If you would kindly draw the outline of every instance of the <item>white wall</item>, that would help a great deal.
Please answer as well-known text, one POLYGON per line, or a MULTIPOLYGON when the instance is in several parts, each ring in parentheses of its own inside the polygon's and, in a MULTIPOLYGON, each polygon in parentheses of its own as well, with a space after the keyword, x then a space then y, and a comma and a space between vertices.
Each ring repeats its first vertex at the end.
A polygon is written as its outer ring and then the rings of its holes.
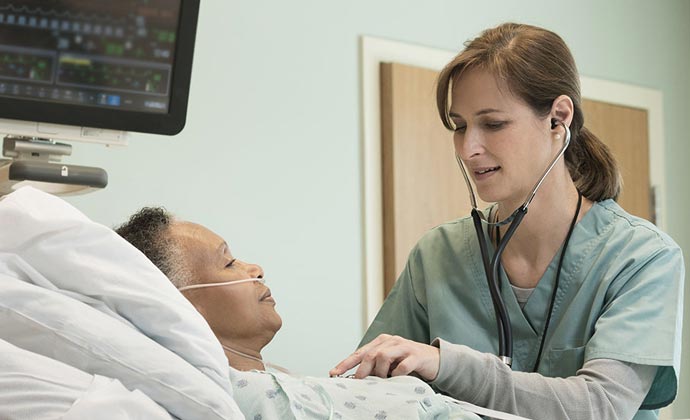
MULTIPOLYGON (((170 138, 135 134, 126 150, 110 150, 94 145, 78 145, 69 163, 99 165, 109 170, 110 184, 105 191, 69 200, 98 221, 114 226, 143 205, 163 205, 182 217, 205 224, 227 239, 236 257, 263 265, 285 325, 266 352, 267 359, 301 373, 323 375, 355 346, 360 338, 363 312, 362 149, 358 39, 363 34, 450 50, 460 50, 463 42, 485 28, 510 19, 545 26, 560 33, 570 45, 583 75, 658 89, 664 93, 668 203, 668 231, 690 256, 690 191, 685 184, 688 172, 685 162, 690 153, 686 127, 690 114, 690 2, 684 0, 647 1, 643 0, 584 0, 576 3, 547 1, 387 0, 324 1, 318 0, 268 1, 204 0, 201 11, 187 125, 180 135, 170 138)), ((685 355, 681 395, 690 395, 690 357, 685 355)), ((690 401, 687 397, 675 405, 674 415, 690 417, 690 401)), ((690 334, 686 334, 686 348, 690 348, 690 334)))

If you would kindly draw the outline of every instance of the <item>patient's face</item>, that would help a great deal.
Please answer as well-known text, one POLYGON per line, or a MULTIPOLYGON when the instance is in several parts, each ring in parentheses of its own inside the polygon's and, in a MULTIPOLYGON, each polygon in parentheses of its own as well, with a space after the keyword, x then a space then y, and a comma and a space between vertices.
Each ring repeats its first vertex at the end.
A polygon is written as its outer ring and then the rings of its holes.
MULTIPOLYGON (((228 344, 240 344, 244 341, 270 341, 282 325, 282 321, 275 309, 275 302, 268 287, 258 282, 246 282, 240 284, 185 290, 184 294, 204 317, 220 340, 228 344)), ((192 274, 192 284, 204 284, 224 282, 263 277, 263 270, 259 265, 247 263, 233 257, 228 245, 222 238, 203 226, 187 222, 174 222, 170 228, 170 232, 179 242, 188 260, 192 274)))

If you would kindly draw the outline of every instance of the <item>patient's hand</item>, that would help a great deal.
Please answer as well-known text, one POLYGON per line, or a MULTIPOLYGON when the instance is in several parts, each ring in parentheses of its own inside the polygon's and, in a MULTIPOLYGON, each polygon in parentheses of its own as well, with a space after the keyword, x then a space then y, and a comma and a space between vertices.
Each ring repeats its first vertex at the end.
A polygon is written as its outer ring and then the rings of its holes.
POLYGON ((362 347, 341 362, 328 373, 332 376, 340 375, 358 365, 359 366, 355 373, 355 377, 360 379, 371 375, 386 378, 392 376, 398 376, 415 374, 427 381, 431 381, 437 377, 440 363, 440 352, 438 348, 399 337, 385 334, 381 334, 375 339, 362 347))

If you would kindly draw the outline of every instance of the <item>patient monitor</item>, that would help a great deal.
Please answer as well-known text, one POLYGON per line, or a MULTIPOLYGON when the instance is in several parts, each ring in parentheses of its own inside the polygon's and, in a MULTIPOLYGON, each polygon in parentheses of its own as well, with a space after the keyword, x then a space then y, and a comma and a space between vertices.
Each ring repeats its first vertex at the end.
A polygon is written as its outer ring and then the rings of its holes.
POLYGON ((107 186, 107 172, 100 168, 62 163, 60 159, 71 154, 71 142, 90 142, 111 146, 127 146, 128 132, 174 135, 181 131, 185 123, 198 11, 200 0, 7 0, 0 3, 0 136, 4 139, 0 160, 0 196, 28 184, 55 194, 83 193, 107 186))

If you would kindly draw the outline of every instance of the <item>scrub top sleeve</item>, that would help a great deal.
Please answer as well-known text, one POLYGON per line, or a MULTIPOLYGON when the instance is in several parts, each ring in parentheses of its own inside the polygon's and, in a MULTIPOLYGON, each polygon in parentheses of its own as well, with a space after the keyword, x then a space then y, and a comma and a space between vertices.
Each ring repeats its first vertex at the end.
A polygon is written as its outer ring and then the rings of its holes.
POLYGON ((653 385, 642 406, 643 409, 655 409, 669 404, 676 397, 680 362, 684 268, 682 253, 677 246, 668 246, 649 254, 649 258, 631 264, 619 273, 609 286, 606 303, 595 325, 595 332, 587 344, 585 352, 585 361, 603 358, 613 359, 636 364, 659 366, 653 385))
POLYGON ((415 283, 423 281, 423 277, 416 273, 415 263, 418 250, 416 246, 411 252, 410 256, 402 272, 371 325, 366 332, 359 345, 361 347, 374 339, 381 334, 397 335, 415 341, 427 344, 430 342, 427 310, 426 309, 426 297, 422 285, 415 283))

